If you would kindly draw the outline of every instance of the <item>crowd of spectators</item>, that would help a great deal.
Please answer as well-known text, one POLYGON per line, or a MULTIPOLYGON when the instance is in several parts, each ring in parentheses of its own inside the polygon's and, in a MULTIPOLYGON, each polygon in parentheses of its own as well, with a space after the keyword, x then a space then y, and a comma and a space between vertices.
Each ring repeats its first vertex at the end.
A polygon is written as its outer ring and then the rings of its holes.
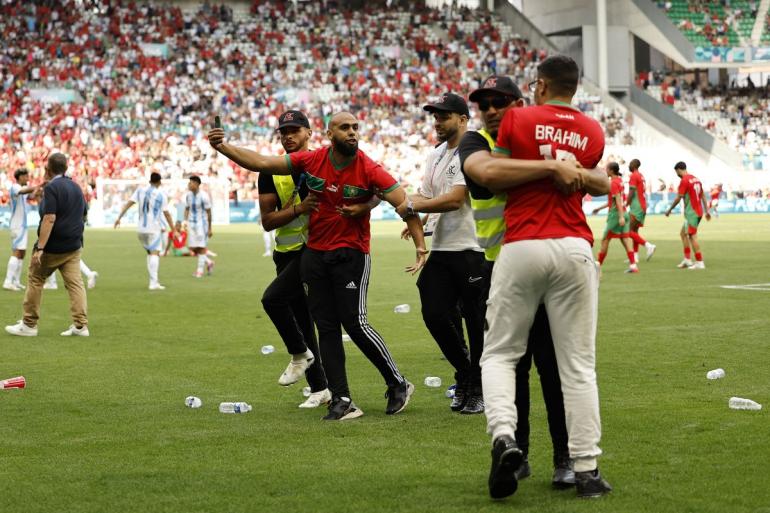
POLYGON ((757 0, 656 0, 657 5, 667 13, 677 27, 693 42, 700 45, 708 45, 716 47, 739 46, 741 42, 738 33, 749 39, 753 22, 757 15, 759 5, 757 0))
MULTIPOLYGON (((546 54, 515 34, 498 18, 483 11, 428 9, 420 1, 369 0, 354 11, 347 2, 303 2, 254 0, 250 12, 235 13, 228 7, 203 3, 197 13, 184 12, 172 4, 109 0, 0 0, 0 32, 5 43, 0 50, 0 190, 6 190, 14 169, 27 166, 34 182, 41 180, 46 156, 54 150, 68 154, 71 173, 90 193, 97 178, 142 179, 153 170, 172 180, 194 173, 229 183, 234 199, 256 199, 256 176, 213 154, 204 137, 214 114, 220 115, 232 140, 264 152, 281 151, 273 130, 280 112, 290 108, 304 109, 313 123, 315 147, 323 143, 323 126, 333 112, 350 109, 362 122, 362 147, 408 185, 418 184, 427 148, 435 144, 431 120, 420 107, 444 91, 469 92, 491 73, 510 74, 523 87, 546 54)), ((597 99, 585 96, 579 104, 585 112, 607 121, 612 137, 629 141, 627 119, 622 113, 606 112, 597 99)))
POLYGON ((686 80, 679 76, 655 74, 644 74, 642 84, 655 98, 671 107, 690 121, 727 143, 730 147, 743 154, 746 167, 752 169, 770 169, 770 78, 766 84, 755 84, 749 76, 744 83, 738 84, 734 82, 718 86, 686 80), (660 88, 654 87, 656 78, 660 88))

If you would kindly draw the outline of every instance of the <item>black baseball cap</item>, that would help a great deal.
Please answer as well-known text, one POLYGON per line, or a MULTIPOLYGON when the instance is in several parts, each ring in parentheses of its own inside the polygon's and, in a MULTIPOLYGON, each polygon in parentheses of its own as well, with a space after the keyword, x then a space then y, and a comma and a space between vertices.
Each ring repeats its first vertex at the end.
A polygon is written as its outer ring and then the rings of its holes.
POLYGON ((456 113, 470 117, 469 109, 465 100, 459 95, 452 93, 445 93, 434 102, 426 105, 422 109, 432 113, 438 111, 456 113))
POLYGON ((300 111, 296 110, 290 110, 283 113, 279 118, 279 124, 277 130, 279 130, 282 128, 291 126, 308 128, 309 130, 310 127, 308 119, 305 114, 300 111))
POLYGON ((513 97, 520 100, 523 96, 517 85, 513 82, 511 78, 504 76, 491 75, 485 79, 481 87, 473 91, 469 96, 470 101, 477 102, 482 94, 489 92, 513 97))

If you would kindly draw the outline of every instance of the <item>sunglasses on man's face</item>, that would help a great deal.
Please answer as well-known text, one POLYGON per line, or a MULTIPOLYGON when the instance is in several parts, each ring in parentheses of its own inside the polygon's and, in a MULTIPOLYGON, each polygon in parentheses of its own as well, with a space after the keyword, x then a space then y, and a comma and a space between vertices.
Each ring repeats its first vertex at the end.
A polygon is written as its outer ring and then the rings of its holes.
POLYGON ((480 110, 484 112, 489 111, 490 106, 498 110, 502 109, 510 105, 514 100, 514 98, 509 96, 497 96, 490 98, 484 98, 480 99, 477 103, 480 110))

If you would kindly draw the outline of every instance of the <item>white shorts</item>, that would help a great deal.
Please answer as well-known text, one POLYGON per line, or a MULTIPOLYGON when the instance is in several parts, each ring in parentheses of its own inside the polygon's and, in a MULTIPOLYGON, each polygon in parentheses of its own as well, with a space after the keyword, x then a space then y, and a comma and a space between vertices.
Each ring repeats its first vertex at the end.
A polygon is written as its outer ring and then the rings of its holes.
POLYGON ((26 250, 28 243, 28 232, 26 229, 20 230, 14 230, 12 228, 10 232, 11 236, 11 246, 12 250, 26 250))
POLYGON ((206 248, 208 239, 207 235, 207 231, 200 228, 193 228, 191 227, 188 232, 187 248, 206 248))
POLYGON ((151 232, 145 233, 139 232, 137 235, 140 242, 146 251, 161 251, 163 248, 162 242, 163 236, 163 232, 151 232))

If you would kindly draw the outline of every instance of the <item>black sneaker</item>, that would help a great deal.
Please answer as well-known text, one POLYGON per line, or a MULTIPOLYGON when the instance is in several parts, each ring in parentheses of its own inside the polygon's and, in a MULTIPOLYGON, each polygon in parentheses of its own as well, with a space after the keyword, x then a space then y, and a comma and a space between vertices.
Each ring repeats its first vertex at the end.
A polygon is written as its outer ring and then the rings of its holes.
POLYGON ((388 415, 393 415, 399 413, 405 409, 414 390, 414 385, 407 381, 405 381, 397 385, 388 388, 384 395, 388 400, 385 413, 388 415))
POLYGON ((522 462, 520 466, 516 469, 515 474, 517 481, 520 481, 526 478, 531 476, 531 468, 529 464, 527 456, 523 456, 522 462))
POLYGON ((554 454, 554 470, 552 480, 552 487, 559 489, 565 489, 575 486, 575 474, 572 461, 567 454, 554 454))
POLYGON ((484 412, 485 406, 483 396, 480 394, 471 394, 468 398, 465 405, 460 413, 465 415, 480 414, 484 412))
POLYGON ((518 482, 516 476, 516 471, 521 465, 523 461, 523 454, 511 436, 503 435, 494 440, 492 453, 492 461, 488 484, 490 496, 494 499, 502 499, 515 493, 518 486, 518 482))
POLYGON ((455 394, 451 402, 450 406, 451 410, 457 412, 461 411, 464 407, 468 397, 467 391, 467 384, 459 380, 455 389, 455 394))
POLYGON ((594 471, 580 472, 575 472, 575 478, 577 494, 577 498, 597 498, 612 491, 612 488, 608 482, 602 478, 597 467, 594 471))
POLYGON ((356 407, 350 398, 342 397, 334 397, 329 405, 327 415, 323 417, 323 420, 337 421, 354 419, 363 416, 363 411, 356 407))

